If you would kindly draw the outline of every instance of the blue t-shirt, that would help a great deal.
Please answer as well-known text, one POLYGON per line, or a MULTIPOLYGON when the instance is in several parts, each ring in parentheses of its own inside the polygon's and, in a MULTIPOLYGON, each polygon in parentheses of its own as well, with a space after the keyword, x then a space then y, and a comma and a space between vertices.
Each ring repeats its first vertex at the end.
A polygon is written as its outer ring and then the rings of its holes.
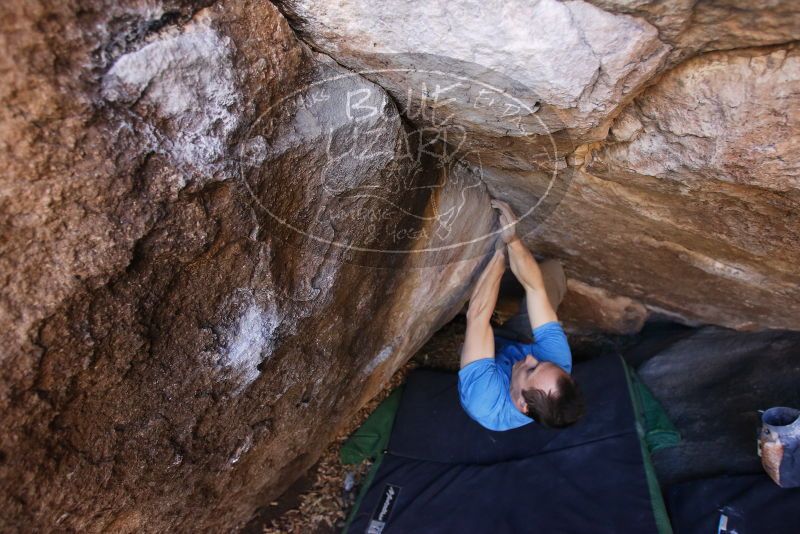
POLYGON ((534 421, 517 409, 510 396, 510 385, 511 371, 513 364, 531 354, 538 360, 551 362, 561 367, 569 374, 572 369, 572 357, 566 336, 560 324, 555 320, 533 328, 533 343, 529 344, 515 342, 495 335, 495 358, 489 356, 474 361, 460 369, 458 385, 461 405, 470 417, 488 429, 502 431, 519 427, 534 421))

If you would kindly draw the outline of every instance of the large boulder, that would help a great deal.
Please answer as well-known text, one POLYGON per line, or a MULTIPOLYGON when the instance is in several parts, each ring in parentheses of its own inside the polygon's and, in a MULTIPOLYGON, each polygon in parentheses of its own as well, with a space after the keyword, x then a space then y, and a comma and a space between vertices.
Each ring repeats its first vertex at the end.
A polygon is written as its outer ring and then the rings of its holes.
POLYGON ((704 327, 680 332, 654 328, 641 339, 641 344, 630 347, 631 356, 647 358, 637 369, 638 374, 665 408, 681 434, 681 442, 675 446, 656 451, 653 458, 660 482, 665 485, 711 476, 764 473, 757 451, 757 436, 761 424, 759 412, 775 406, 800 406, 800 367, 796 363, 800 345, 800 333, 783 331, 738 332, 716 327, 704 327))
POLYGON ((567 282, 567 291, 558 309, 558 313, 562 320, 563 326, 568 333, 582 334, 601 333, 625 335, 639 333, 648 317, 648 311, 644 305, 630 298, 613 295, 602 289, 590 286, 570 278, 567 282))
POLYGON ((497 240, 489 196, 509 200, 522 216, 520 232, 539 255, 563 259, 573 294, 563 317, 578 331, 632 332, 651 316, 749 329, 800 328, 797 151, 800 18, 794 3, 591 1, 403 3, 397 2, 267 0, 57 3, 7 1, 0 9, 2 95, 0 162, 0 272, 3 282, 0 311, 0 530, 152 531, 231 530, 284 489, 316 459, 331 436, 438 327, 463 307, 471 284, 497 240))
POLYGON ((592 265, 581 263, 575 270, 619 292, 640 299, 654 309, 664 309, 690 322, 709 322, 746 330, 766 328, 800 328, 800 209, 800 48, 785 47, 710 53, 688 61, 669 72, 622 113, 612 127, 609 141, 597 151, 573 183, 586 199, 597 199, 590 208, 561 220, 573 222, 572 245, 579 239, 585 244, 600 231, 604 239, 592 243, 592 265))
POLYGON ((462 162, 414 150, 422 141, 381 88, 301 44, 274 5, 263 1, 236 1, 204 7, 202 3, 100 3, 80 8, 64 3, 8 3, 3 5, 2 165, 2 274, 0 404, 0 531, 222 531, 244 523, 258 506, 275 497, 314 461, 340 424, 383 385, 386 378, 463 305, 470 282, 496 237, 490 233, 493 217, 485 188, 462 162))
POLYGON ((519 189, 524 181, 539 194, 549 189, 552 173, 565 170, 564 158, 576 148, 572 140, 600 140, 605 137, 609 123, 618 110, 664 67, 670 48, 659 40, 657 29, 641 18, 610 13, 585 2, 561 2, 557 0, 496 2, 466 1, 439 5, 351 0, 343 2, 280 0, 279 4, 301 36, 315 47, 387 89, 408 118, 422 127, 435 128, 446 133, 448 142, 467 153, 467 159, 483 168, 484 180, 502 182, 500 189, 519 189), (496 181, 490 174, 502 173, 496 181))
MULTIPOLYGON (((705 2, 538 1, 484 2, 464 1, 438 6, 392 2, 281 0, 279 4, 304 40, 385 87, 417 124, 432 126, 432 109, 447 118, 439 123, 461 134, 458 140, 492 195, 509 201, 523 217, 521 227, 529 245, 541 255, 561 258, 570 278, 601 291, 638 302, 651 312, 690 324, 712 323, 740 329, 800 328, 800 273, 795 269, 800 251, 798 235, 798 153, 800 65, 794 43, 800 33, 799 7, 792 2, 749 3, 736 0, 705 2), (484 104, 487 85, 517 100, 517 107, 484 104), (410 93, 399 90, 411 84, 423 95, 415 108, 410 93)), ((595 312, 582 310, 570 319, 592 328, 605 328, 595 312)))

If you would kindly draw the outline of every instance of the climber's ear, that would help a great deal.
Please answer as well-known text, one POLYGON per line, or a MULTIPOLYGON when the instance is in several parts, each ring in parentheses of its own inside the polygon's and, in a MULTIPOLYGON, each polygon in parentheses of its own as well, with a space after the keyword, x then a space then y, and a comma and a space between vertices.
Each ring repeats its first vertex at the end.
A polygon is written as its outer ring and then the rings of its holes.
POLYGON ((524 398, 520 392, 515 400, 517 407, 522 413, 527 414, 527 404, 524 399, 524 398))

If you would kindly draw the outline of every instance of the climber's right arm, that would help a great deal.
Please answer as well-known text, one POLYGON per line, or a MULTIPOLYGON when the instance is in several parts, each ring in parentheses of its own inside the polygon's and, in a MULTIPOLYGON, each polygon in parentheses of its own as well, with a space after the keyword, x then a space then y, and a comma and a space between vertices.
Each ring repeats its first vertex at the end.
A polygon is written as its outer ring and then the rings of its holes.
POLYGON ((461 354, 460 368, 462 368, 478 359, 494 357, 494 337, 490 322, 497 300, 501 280, 505 267, 505 256, 502 250, 497 250, 477 281, 470 298, 467 314, 467 325, 465 339, 461 354))

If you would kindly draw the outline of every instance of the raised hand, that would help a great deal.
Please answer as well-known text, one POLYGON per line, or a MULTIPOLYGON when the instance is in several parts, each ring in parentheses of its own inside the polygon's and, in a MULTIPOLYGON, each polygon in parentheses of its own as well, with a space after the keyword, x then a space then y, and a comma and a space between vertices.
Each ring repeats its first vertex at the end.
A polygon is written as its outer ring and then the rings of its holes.
POLYGON ((499 211, 498 217, 501 228, 501 237, 505 243, 510 243, 514 241, 518 238, 515 229, 518 222, 518 219, 510 205, 506 202, 495 199, 491 199, 491 206, 499 211))

